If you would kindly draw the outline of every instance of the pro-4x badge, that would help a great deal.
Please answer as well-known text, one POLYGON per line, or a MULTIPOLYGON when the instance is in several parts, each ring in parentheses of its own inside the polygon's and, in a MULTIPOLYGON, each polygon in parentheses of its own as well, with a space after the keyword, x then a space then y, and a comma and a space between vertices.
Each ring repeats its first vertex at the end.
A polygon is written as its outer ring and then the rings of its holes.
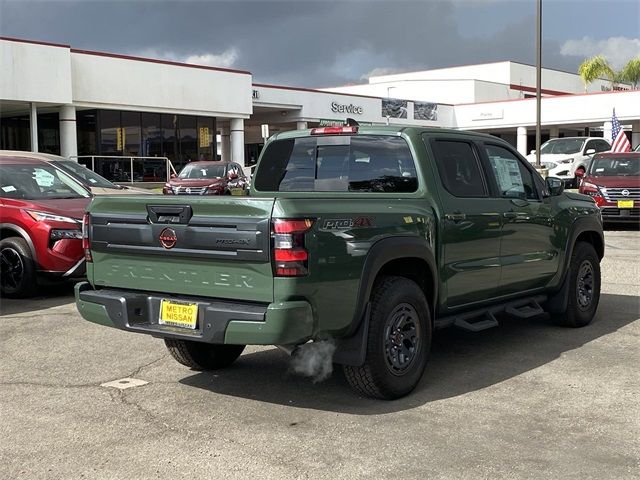
POLYGON ((166 249, 171 249, 176 245, 177 241, 177 236, 175 232, 172 228, 164 228, 161 232, 159 236, 160 244, 166 249))
POLYGON ((321 230, 347 230, 353 228, 368 228, 373 226, 374 222, 374 217, 358 217, 356 218, 334 219, 326 219, 321 225, 321 230))

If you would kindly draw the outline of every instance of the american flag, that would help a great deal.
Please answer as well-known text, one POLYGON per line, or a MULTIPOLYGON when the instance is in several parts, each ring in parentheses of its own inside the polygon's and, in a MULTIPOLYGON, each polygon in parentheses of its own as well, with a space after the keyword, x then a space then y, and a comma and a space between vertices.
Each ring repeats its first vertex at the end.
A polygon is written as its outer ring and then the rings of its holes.
POLYGON ((612 145, 611 152, 618 153, 631 152, 631 147, 630 143, 615 114, 615 109, 613 109, 612 124, 612 145))

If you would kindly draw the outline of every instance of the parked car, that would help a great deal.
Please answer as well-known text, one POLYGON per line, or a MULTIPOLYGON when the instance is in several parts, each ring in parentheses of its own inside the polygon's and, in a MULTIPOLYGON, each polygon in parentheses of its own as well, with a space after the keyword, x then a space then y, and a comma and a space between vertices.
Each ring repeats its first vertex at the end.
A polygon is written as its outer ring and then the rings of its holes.
POLYGON ((249 184, 242 168, 239 164, 231 162, 198 161, 189 163, 182 168, 178 175, 172 175, 170 181, 163 187, 163 194, 186 195, 242 195, 247 193, 249 184))
POLYGON ((151 190, 140 188, 119 185, 111 182, 78 162, 56 155, 36 152, 14 151, 6 151, 0 151, 0 157, 25 158, 33 158, 52 163, 55 167, 60 168, 89 190, 92 194, 97 195, 128 194, 154 194, 151 190))
POLYGON ((612 222, 631 221, 636 222, 640 221, 640 152, 632 152, 628 153, 607 153, 595 155, 579 187, 579 192, 590 195, 601 209, 602 216, 604 221, 612 222))
POLYGON ((22 156, 13 157, 5 155, 0 157, 0 286, 3 297, 26 297, 35 293, 40 280, 63 280, 83 277, 85 273, 84 253, 82 247, 82 216, 91 198, 90 192, 68 174, 44 161, 22 156))
MULTIPOLYGON (((591 157, 596 153, 608 151, 611 149, 611 145, 606 139, 598 137, 564 137, 549 140, 542 145, 540 150, 541 156, 541 163, 548 168, 548 176, 562 178, 567 186, 578 186, 579 180, 587 169, 591 157)), ((536 160, 535 149, 527 158, 533 164, 536 160)))
POLYGON ((405 396, 419 383, 426 365, 434 330, 453 326, 473 332, 498 326, 497 313, 525 319, 548 312, 557 324, 578 328, 590 323, 598 306, 600 290, 600 263, 605 251, 600 212, 590 197, 565 191, 562 179, 544 178, 507 142, 488 135, 435 128, 346 126, 284 132, 271 137, 260 155, 249 197, 166 197, 95 198, 85 217, 88 235, 89 280, 75 285, 78 310, 87 321, 162 338, 175 360, 195 370, 221 369, 233 363, 248 345, 276 345, 303 358, 308 341, 334 340, 325 362, 342 365, 348 382, 363 395, 387 399, 405 396))

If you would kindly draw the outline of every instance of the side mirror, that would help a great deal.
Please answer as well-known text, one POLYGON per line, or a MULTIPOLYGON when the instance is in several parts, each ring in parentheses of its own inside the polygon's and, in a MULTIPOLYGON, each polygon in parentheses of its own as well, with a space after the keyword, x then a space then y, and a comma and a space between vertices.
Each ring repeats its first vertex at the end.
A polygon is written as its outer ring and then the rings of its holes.
POLYGON ((575 176, 578 178, 582 178, 584 176, 585 172, 580 168, 575 171, 575 176))
POLYGON ((586 149, 585 155, 592 155, 596 153, 596 150, 592 148, 591 148, 587 150, 586 149))
POLYGON ((530 151, 530 154, 533 155, 536 153, 536 150, 534 149, 530 151))
POLYGON ((549 190, 550 196, 557 196, 563 193, 564 189, 564 180, 556 177, 546 177, 546 184, 549 190))
POLYGON ((174 173, 173 172, 170 176, 171 179, 173 179, 177 178, 177 175, 174 173))

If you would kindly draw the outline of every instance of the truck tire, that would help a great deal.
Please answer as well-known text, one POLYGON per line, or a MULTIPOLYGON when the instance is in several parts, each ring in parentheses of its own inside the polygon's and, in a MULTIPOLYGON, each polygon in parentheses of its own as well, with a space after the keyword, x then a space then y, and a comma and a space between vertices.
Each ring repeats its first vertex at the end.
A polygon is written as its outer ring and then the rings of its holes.
POLYGON ((408 394, 416 387, 423 374, 431 344, 432 326, 428 303, 423 292, 416 283, 403 277, 387 276, 376 282, 371 298, 370 321, 367 342, 367 350, 364 364, 359 367, 343 365, 346 379, 353 388, 365 396, 389 400, 399 398, 408 394))
POLYGON ((570 327, 582 327, 588 325, 592 320, 598 307, 601 283, 599 258, 592 244, 585 242, 578 242, 574 248, 567 273, 569 285, 569 291, 566 311, 561 313, 553 314, 552 318, 558 325, 570 327))
POLYGON ((165 345, 174 359, 180 363, 192 369, 201 371, 208 370, 214 370, 224 368, 232 364, 241 354, 246 346, 242 345, 213 345, 200 342, 171 339, 165 339, 165 345))
POLYGON ((37 287, 36 268, 31 251, 26 241, 20 237, 9 237, 0 241, 0 289, 2 296, 12 298, 22 298, 31 296, 35 294, 37 287))

